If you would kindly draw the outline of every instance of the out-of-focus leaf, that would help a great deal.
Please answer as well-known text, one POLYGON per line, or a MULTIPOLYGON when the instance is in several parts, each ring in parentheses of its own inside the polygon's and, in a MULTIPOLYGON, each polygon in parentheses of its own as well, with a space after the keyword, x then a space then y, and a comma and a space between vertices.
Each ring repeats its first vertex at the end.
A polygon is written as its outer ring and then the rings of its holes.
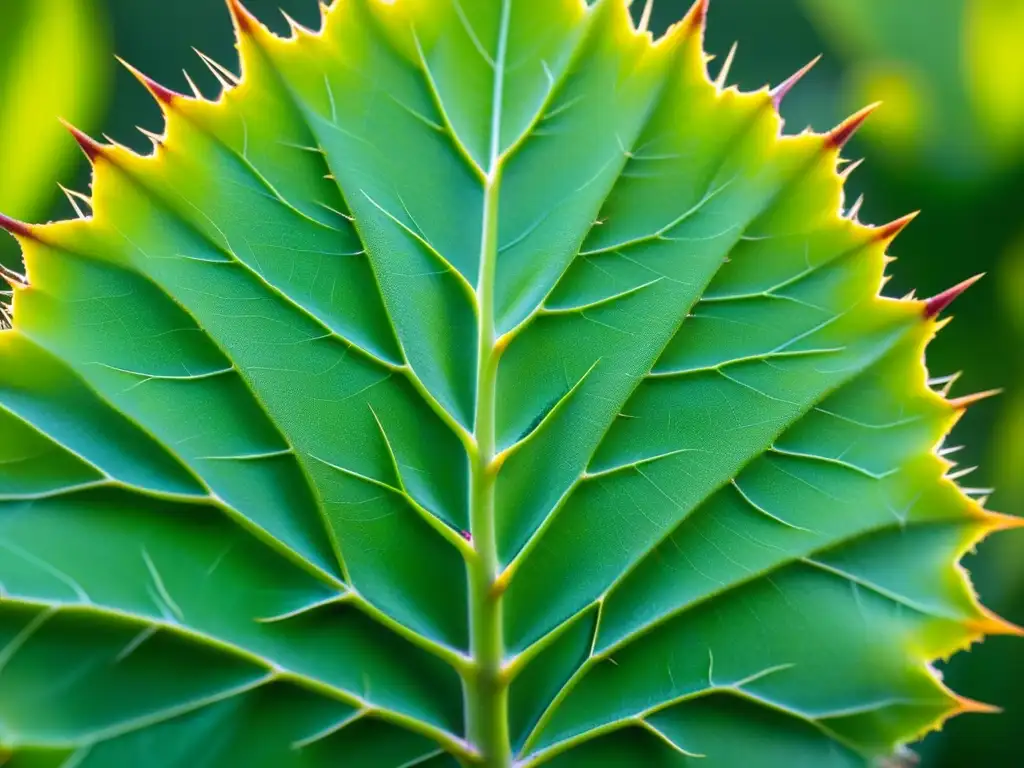
POLYGON ((913 161, 939 175, 977 179, 999 172, 1008 150, 1020 148, 1024 113, 1024 64, 1019 53, 1024 46, 1024 1, 1010 0, 803 0, 809 15, 847 61, 847 99, 857 102, 881 100, 887 105, 864 133, 890 152, 891 160, 913 161))
POLYGON ((997 150, 1004 154, 1012 154, 1024 148, 1024 0, 971 0, 966 7, 965 31, 966 39, 966 72, 972 100, 983 128, 997 150))
MULTIPOLYGON (((92 0, 0 0, 0 210, 28 220, 43 215, 57 191, 56 182, 77 158, 74 143, 59 122, 58 117, 87 125, 96 118, 102 100, 109 56, 100 10, 92 0)), ((3 255, 17 252, 5 236, 0 244, 0 262, 5 261, 3 255)))
MULTIPOLYGON (((1009 508, 1024 511, 1024 382, 1008 381, 1011 386, 998 423, 995 428, 993 458, 1002 503, 1009 508)), ((1007 333, 1024 344, 1024 230, 1006 249, 997 264, 996 275, 999 292, 998 297, 1001 311, 1006 319, 1007 333)), ((1006 370, 1017 377, 1024 377, 1024 348, 1015 345, 1015 359, 1007 361, 1006 370)), ((1022 568, 1018 575, 1024 578, 1024 558, 1019 558, 1022 568)))

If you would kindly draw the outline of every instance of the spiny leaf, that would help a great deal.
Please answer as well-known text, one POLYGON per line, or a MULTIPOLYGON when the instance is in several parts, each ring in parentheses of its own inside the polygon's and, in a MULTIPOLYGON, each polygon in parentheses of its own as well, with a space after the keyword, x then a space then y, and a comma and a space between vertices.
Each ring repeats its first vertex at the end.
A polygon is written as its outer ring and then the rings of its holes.
POLYGON ((951 714, 984 709, 946 689, 930 665, 989 633, 1020 631, 980 607, 957 561, 988 532, 1018 525, 965 494, 937 447, 965 404, 930 388, 921 357, 958 288, 928 301, 880 297, 888 245, 912 217, 874 228, 845 216, 839 153, 871 107, 824 134, 782 135, 776 102, 794 82, 748 94, 707 78, 702 1, 660 40, 632 23, 625 0, 394 0, 337 0, 316 33, 293 24, 290 39, 275 38, 236 0, 230 0, 243 66, 216 102, 172 92, 138 74, 168 118, 148 158, 71 130, 95 166, 90 217, 36 227, 0 219, 22 242, 29 279, 11 274, 15 327, 0 334, 0 743, 17 764, 331 766, 565 765, 860 766, 891 755, 951 714))

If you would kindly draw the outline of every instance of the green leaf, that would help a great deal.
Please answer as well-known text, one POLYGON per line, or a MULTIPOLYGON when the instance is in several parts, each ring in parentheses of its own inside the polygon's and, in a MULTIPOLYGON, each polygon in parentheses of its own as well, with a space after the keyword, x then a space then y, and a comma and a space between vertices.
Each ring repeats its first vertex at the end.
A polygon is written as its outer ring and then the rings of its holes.
POLYGON ((4 220, 24 246, 29 284, 14 281, 14 328, 0 334, 0 740, 13 766, 62 765, 432 766, 683 765, 699 753, 707 765, 865 766, 957 712, 982 708, 946 690, 929 664, 990 632, 1015 631, 979 606, 957 561, 982 535, 1017 522, 985 510, 946 476, 951 464, 933 451, 964 406, 929 388, 921 355, 942 310, 966 284, 927 302, 880 297, 886 247, 908 220, 873 229, 844 214, 839 151, 866 111, 825 134, 782 135, 773 95, 713 85, 705 71, 703 1, 658 42, 633 26, 624 2, 564 0, 340 0, 325 12, 324 29, 276 39, 233 1, 244 78, 214 103, 172 93, 141 77, 167 113, 167 129, 148 158, 77 135, 95 165, 92 218, 35 227, 4 220))
MULTIPOLYGON (((42 215, 58 190, 55 181, 63 175, 74 158, 74 145, 58 121, 58 116, 77 122, 92 122, 97 112, 109 67, 104 60, 105 40, 95 3, 88 0, 0 0, 0 101, 4 106, 0 111, 0 166, 3 176, 0 186, 0 209, 12 216, 32 218, 42 215)), ((11 263, 7 256, 16 254, 16 249, 8 248, 6 236, 0 244, 0 263, 11 263)))

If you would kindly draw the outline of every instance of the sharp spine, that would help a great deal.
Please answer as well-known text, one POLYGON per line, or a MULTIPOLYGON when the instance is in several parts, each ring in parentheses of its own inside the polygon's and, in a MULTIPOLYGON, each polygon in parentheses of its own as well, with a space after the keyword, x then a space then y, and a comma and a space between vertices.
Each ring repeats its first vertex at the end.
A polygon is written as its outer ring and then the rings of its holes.
POLYGON ((642 33, 647 31, 649 27, 649 24, 654 4, 654 0, 646 0, 637 27, 637 31, 642 33))
POLYGON ((945 309, 957 298, 976 282, 982 278, 985 273, 980 273, 930 298, 925 301, 924 314, 925 318, 929 319, 935 317, 945 309))
POLYGON ((997 388, 970 394, 956 398, 948 399, 947 403, 956 410, 965 410, 979 402, 1001 394, 1004 390, 1001 388, 997 388))
POLYGON ((858 169, 864 162, 864 157, 852 162, 839 172, 840 177, 844 183, 847 181, 854 171, 858 169))
POLYGON ((0 263, 0 279, 4 280, 13 286, 22 287, 28 287, 28 281, 26 277, 15 271, 0 263))
POLYGON ((784 98, 795 85, 821 60, 822 55, 820 54, 770 91, 771 98, 774 108, 778 111, 784 98))
POLYGON ((83 219, 87 218, 79 204, 79 200, 91 205, 89 198, 81 193, 75 191, 68 188, 58 182, 58 186, 61 190, 77 214, 78 218, 83 219))
POLYGON ((689 32, 703 32, 706 22, 707 17, 709 0, 696 0, 687 13, 682 21, 689 32))
POLYGON ((107 148, 103 145, 74 126, 70 123, 62 119, 62 123, 76 141, 90 162, 94 164, 97 159, 105 154, 107 148))
POLYGON ((219 81, 223 88, 228 89, 232 88, 238 85, 239 79, 232 71, 193 46, 193 51, 198 55, 214 76, 219 81))
POLYGON ((905 229, 920 213, 920 211, 915 211, 886 224, 876 227, 873 233, 874 239, 882 241, 888 241, 893 239, 905 229))
POLYGON ((946 478, 954 481, 966 476, 978 469, 978 466, 971 466, 947 474, 946 478))
POLYGON ((227 6, 235 26, 239 33, 250 36, 254 34, 259 23, 255 16, 242 4, 241 0, 227 0, 227 6))
POLYGON ((875 102, 847 118, 825 135, 825 144, 828 149, 841 149, 850 139, 873 112, 880 106, 882 102, 875 102))
POLYGON ((726 86, 726 81, 730 71, 738 49, 738 41, 735 41, 732 45, 720 70, 715 82, 715 86, 722 91, 726 86))
POLYGON ((856 221, 860 210, 864 201, 864 195, 861 193, 851 206, 846 217, 851 220, 856 221))
POLYGON ((0 213, 0 228, 6 231, 12 235, 19 238, 38 239, 31 225, 0 213))
POLYGON ((154 97, 162 106, 172 107, 176 99, 185 98, 183 94, 178 93, 162 85, 146 75, 119 56, 115 56, 118 62, 122 64, 154 97))
POLYGON ((193 93, 193 97, 197 100, 201 100, 204 98, 198 87, 189 74, 187 70, 182 69, 182 72, 188 85, 193 93))

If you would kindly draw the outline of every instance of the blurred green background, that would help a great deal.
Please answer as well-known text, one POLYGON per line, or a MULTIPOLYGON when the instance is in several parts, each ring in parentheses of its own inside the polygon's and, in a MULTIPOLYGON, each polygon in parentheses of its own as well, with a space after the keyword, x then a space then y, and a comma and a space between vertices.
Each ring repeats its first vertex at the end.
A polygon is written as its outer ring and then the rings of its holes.
MULTIPOLYGON (((976 488, 994 487, 989 508, 1024 516, 1024 0, 712 0, 707 44, 715 74, 734 40, 740 44, 729 80, 748 90, 777 83, 818 54, 826 56, 787 98, 782 108, 788 130, 825 129, 868 101, 886 102, 845 151, 848 158, 868 157, 849 182, 850 201, 863 192, 862 221, 882 223, 919 208, 924 213, 895 243, 888 294, 931 295, 979 271, 989 275, 955 303, 955 320, 929 349, 928 365, 934 377, 965 371, 952 390, 954 395, 1003 386, 1005 394, 974 406, 957 427, 948 445, 967 444, 956 457, 963 467, 981 467, 960 482, 976 488)), ((185 68, 206 95, 213 98, 220 86, 192 46, 233 70, 237 66, 228 14, 222 0, 0 0, 0 211, 32 222, 70 216, 74 211, 57 184, 88 193, 88 168, 56 117, 61 116, 96 135, 105 134, 136 149, 148 151, 149 141, 134 126, 160 132, 163 120, 148 93, 112 59, 114 52, 166 85, 186 91, 185 68)), ((965 695, 1005 707, 1003 716, 962 716, 915 748, 926 768, 998 767, 1024 765, 1024 647, 1018 639, 999 637, 957 656, 942 670, 952 686, 965 695)), ((985 603, 1012 621, 1024 625, 1024 530, 1005 534, 982 545, 982 557, 966 560, 985 603)), ((318 26, 317 0, 248 0, 247 6, 279 33, 289 29, 278 7, 309 27, 318 26)), ((684 12, 690 0, 656 0, 652 26, 658 32, 684 12)), ((10 238, 0 236, 0 262, 17 265, 17 248, 10 238)))

